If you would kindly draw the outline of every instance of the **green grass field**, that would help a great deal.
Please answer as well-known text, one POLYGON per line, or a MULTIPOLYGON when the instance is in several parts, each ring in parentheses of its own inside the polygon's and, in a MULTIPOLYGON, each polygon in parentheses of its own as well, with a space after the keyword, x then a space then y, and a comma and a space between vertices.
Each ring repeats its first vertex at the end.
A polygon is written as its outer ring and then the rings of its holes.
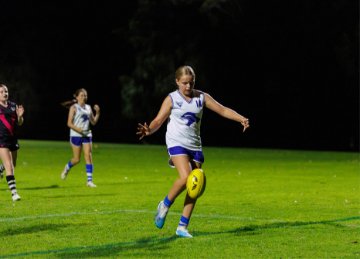
POLYGON ((165 146, 142 145, 130 145, 95 143, 93 155, 94 161, 94 178, 97 188, 87 188, 84 161, 72 169, 65 181, 60 180, 60 173, 72 154, 68 142, 58 142, 21 140, 15 176, 21 201, 13 203, 4 178, 0 183, 0 258, 18 257, 23 258, 149 258, 360 258, 360 162, 358 153, 301 151, 204 147, 205 163, 203 168, 207 176, 207 189, 198 202, 188 229, 195 237, 191 239, 176 238, 175 232, 181 213, 184 195, 179 196, 169 213, 164 227, 161 231, 155 227, 153 220, 158 202, 166 195, 177 175, 176 171, 168 166, 165 146))

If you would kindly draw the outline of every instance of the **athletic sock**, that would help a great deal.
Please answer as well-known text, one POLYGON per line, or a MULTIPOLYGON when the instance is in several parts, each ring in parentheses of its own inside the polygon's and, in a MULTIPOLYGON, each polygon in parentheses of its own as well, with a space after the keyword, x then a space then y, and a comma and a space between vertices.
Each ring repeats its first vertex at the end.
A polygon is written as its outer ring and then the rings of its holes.
POLYGON ((189 222, 190 219, 184 216, 181 216, 179 223, 178 227, 179 226, 180 227, 184 227, 186 228, 188 226, 189 222))
POLYGON ((14 175, 10 175, 6 176, 6 179, 10 190, 12 194, 13 195, 17 193, 16 187, 16 183, 14 175))
POLYGON ((93 174, 93 165, 91 164, 86 164, 85 167, 86 165, 87 180, 88 182, 92 182, 93 180, 92 176, 93 174))
POLYGON ((68 172, 73 166, 73 165, 70 160, 66 165, 66 171, 68 172))
POLYGON ((168 196, 167 195, 164 199, 164 202, 163 200, 165 207, 166 205, 169 209, 170 208, 173 202, 169 200, 168 196))

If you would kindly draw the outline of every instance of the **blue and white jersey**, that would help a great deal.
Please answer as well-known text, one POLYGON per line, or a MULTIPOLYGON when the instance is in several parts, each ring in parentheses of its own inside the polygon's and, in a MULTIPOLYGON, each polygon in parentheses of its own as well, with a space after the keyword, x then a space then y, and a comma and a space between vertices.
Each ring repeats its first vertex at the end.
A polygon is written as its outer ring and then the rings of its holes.
POLYGON ((204 93, 200 91, 194 90, 195 96, 188 102, 183 95, 177 90, 169 94, 172 101, 172 108, 171 112, 167 126, 166 138, 166 142, 167 148, 175 147, 176 146, 180 146, 190 150, 198 151, 202 150, 202 146, 200 134, 200 129, 202 116, 203 112, 204 102, 204 93))
POLYGON ((83 134, 80 134, 72 129, 70 129, 70 136, 73 137, 84 137, 84 136, 88 137, 92 137, 92 134, 90 128, 90 117, 92 113, 91 106, 87 104, 83 107, 82 108, 78 103, 74 104, 76 111, 73 120, 73 124, 77 127, 81 128, 83 130, 83 134))

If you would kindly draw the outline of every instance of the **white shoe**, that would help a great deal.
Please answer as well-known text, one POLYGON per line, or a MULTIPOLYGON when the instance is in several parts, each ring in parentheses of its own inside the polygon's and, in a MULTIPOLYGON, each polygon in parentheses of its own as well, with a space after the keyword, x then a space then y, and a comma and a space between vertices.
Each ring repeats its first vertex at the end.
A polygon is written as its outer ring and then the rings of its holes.
POLYGON ((67 165, 65 165, 65 167, 61 174, 61 179, 64 180, 65 180, 67 176, 69 171, 67 169, 67 165))
POLYGON ((180 237, 188 238, 192 238, 193 237, 188 231, 186 227, 180 226, 179 226, 176 231, 176 235, 180 237))
POLYGON ((21 198, 17 193, 14 193, 12 196, 12 200, 14 201, 18 201, 22 199, 21 198))
POLYGON ((155 215, 155 224, 157 228, 161 229, 164 225, 165 221, 169 208, 165 205, 163 201, 160 201, 158 205, 156 217, 155 215))
POLYGON ((87 186, 93 188, 97 187, 92 181, 88 181, 90 182, 87 182, 87 186))

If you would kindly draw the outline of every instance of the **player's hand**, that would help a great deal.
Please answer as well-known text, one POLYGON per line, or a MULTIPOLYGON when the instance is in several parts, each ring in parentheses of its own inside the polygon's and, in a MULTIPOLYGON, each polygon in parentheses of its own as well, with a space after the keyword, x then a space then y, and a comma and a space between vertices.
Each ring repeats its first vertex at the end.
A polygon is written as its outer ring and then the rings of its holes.
POLYGON ((244 119, 241 123, 243 126, 243 131, 244 133, 246 129, 250 127, 249 123, 249 119, 245 118, 244 119))
POLYGON ((96 103, 93 107, 93 108, 96 112, 97 113, 101 112, 100 111, 100 108, 96 103))
POLYGON ((83 136, 89 136, 87 135, 91 133, 91 132, 90 128, 89 130, 82 130, 81 133, 83 136))
POLYGON ((140 140, 144 137, 148 135, 150 135, 150 129, 146 122, 144 124, 138 123, 137 132, 135 133, 139 136, 139 140, 140 140))
POLYGON ((18 117, 22 117, 24 113, 24 107, 21 105, 16 105, 16 113, 18 117))

